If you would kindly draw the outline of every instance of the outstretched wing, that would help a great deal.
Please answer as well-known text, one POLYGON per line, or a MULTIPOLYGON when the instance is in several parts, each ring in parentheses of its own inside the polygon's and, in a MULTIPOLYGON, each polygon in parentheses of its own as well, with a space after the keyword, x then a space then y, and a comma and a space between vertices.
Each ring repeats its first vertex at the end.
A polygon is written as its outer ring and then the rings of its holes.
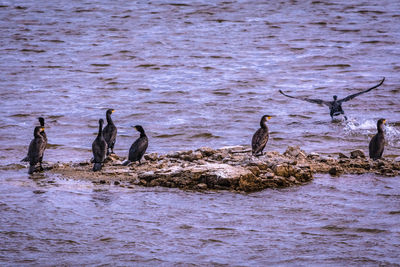
POLYGON ((364 93, 371 91, 371 90, 376 88, 383 84, 383 83, 385 79, 385 76, 380 82, 380 83, 364 91, 361 91, 361 92, 350 95, 342 99, 338 100, 339 103, 340 101, 340 103, 348 101, 364 93))
POLYGON ((306 101, 311 103, 322 104, 326 105, 330 107, 331 107, 332 104, 330 102, 319 99, 314 99, 298 97, 291 96, 286 94, 281 90, 279 90, 280 93, 287 97, 301 100, 306 101))

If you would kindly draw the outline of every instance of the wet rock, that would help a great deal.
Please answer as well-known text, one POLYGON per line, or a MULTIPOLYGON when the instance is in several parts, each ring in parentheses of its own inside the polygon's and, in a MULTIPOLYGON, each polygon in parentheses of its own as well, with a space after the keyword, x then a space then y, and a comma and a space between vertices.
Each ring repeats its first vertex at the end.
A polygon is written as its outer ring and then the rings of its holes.
POLYGON ((350 158, 354 159, 357 158, 366 158, 366 157, 363 151, 359 150, 355 150, 350 153, 350 158))
POLYGON ((288 175, 288 173, 287 166, 283 165, 275 165, 273 168, 273 170, 275 174, 275 175, 285 177, 289 176, 288 175))
POLYGON ((321 156, 317 153, 313 152, 311 154, 310 152, 307 156, 308 159, 317 159, 321 156))
POLYGON ((235 186, 239 179, 243 177, 254 176, 251 171, 240 166, 233 166, 226 164, 209 163, 200 167, 202 167, 202 172, 199 179, 202 183, 206 183, 209 188, 213 188, 218 185, 223 187, 228 188, 235 186))
POLYGON ((272 172, 268 172, 264 174, 266 175, 264 177, 268 179, 273 179, 275 176, 276 175, 272 172))
POLYGON ((197 185, 197 189, 202 190, 206 190, 207 188, 207 184, 201 183, 197 185))
POLYGON ((251 166, 248 168, 255 176, 259 176, 260 174, 260 169, 256 166, 251 166))
POLYGON ((215 152, 216 151, 209 147, 202 147, 197 150, 198 151, 202 154, 203 157, 208 157, 214 154, 215 152))
POLYGON ((313 173, 311 169, 301 169, 297 172, 296 172, 294 176, 295 176, 298 181, 303 182, 307 182, 313 179, 313 173))
POLYGON ((345 159, 349 158, 349 157, 342 153, 339 153, 338 157, 341 159, 345 159))
POLYGON ((158 154, 156 153, 151 153, 149 154, 145 154, 144 157, 145 160, 153 161, 157 161, 158 159, 158 154))
POLYGON ((236 146, 234 147, 226 147, 216 150, 206 147, 201 148, 194 151, 178 151, 162 155, 154 153, 145 155, 145 161, 141 164, 133 164, 129 166, 123 166, 117 163, 124 159, 114 155, 106 162, 100 172, 93 172, 91 166, 88 162, 76 163, 50 163, 47 170, 70 178, 77 179, 91 180, 95 183, 109 184, 118 183, 126 187, 130 185, 174 187, 193 190, 229 190, 250 192, 262 190, 268 188, 286 187, 309 182, 314 177, 314 173, 329 173, 336 176, 346 173, 359 174, 370 172, 388 176, 396 176, 400 170, 400 162, 383 159, 375 161, 364 159, 361 154, 353 153, 351 158, 346 158, 339 154, 339 159, 328 156, 321 156, 316 153, 307 154, 298 147, 290 147, 282 154, 275 151, 269 151, 259 157, 252 156, 250 146, 236 146))
POLYGON ((328 172, 329 172, 329 174, 333 176, 337 176, 341 174, 342 172, 343 174, 343 169, 340 167, 334 167, 330 168, 328 172))
POLYGON ((283 155, 288 157, 297 158, 305 158, 307 157, 306 153, 302 150, 301 150, 299 146, 294 146, 296 147, 289 146, 286 150, 283 155))
POLYGON ((241 176, 240 180, 239 181, 239 190, 247 192, 258 191, 261 189, 259 188, 263 188, 263 183, 261 178, 257 177, 251 173, 251 174, 241 176))

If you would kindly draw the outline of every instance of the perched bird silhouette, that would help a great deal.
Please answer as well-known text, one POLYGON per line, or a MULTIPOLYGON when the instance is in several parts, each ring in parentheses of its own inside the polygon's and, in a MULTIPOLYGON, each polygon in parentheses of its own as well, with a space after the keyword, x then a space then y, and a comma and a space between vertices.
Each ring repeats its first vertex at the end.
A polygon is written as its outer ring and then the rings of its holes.
POLYGON ((37 125, 34 129, 34 139, 31 140, 28 151, 28 157, 30 166, 29 170, 29 174, 31 174, 36 171, 36 167, 37 163, 40 163, 40 171, 44 170, 43 169, 42 166, 42 162, 43 156, 46 146, 46 144, 44 138, 40 133, 44 131, 44 127, 38 126, 37 125))
POLYGON ((381 158, 383 154, 385 143, 385 138, 383 129, 383 125, 386 123, 386 119, 379 119, 377 122, 377 128, 378 132, 372 138, 369 144, 369 155, 371 159, 376 160, 381 158))
POLYGON ((315 99, 299 97, 296 97, 285 94, 282 90, 279 90, 280 93, 287 97, 301 100, 306 101, 311 103, 322 104, 328 106, 330 110, 330 115, 333 120, 333 116, 338 116, 342 114, 347 121, 347 117, 344 115, 344 111, 342 107, 342 104, 360 95, 368 92, 382 85, 385 79, 385 76, 380 82, 380 83, 366 90, 353 94, 350 95, 344 98, 338 100, 336 95, 333 96, 333 101, 326 101, 319 99, 315 99))
POLYGON ((266 125, 266 121, 270 119, 272 117, 269 115, 263 115, 260 121, 260 127, 254 134, 252 138, 252 153, 255 157, 256 156, 262 155, 262 152, 268 142, 269 136, 268 126, 266 125))
POLYGON ((131 162, 139 161, 139 164, 141 164, 141 159, 143 156, 148 146, 148 139, 142 126, 138 125, 134 126, 133 126, 139 133, 140 131, 140 137, 136 139, 134 143, 131 146, 129 152, 128 160, 123 163, 124 166, 128 165, 131 162))
MULTIPOLYGON (((41 127, 44 129, 45 125, 44 119, 43 117, 39 117, 38 119, 41 127)), ((47 136, 44 130, 43 131, 39 133, 43 136, 45 144, 45 148, 47 145, 47 136)), ((21 160, 23 162, 29 162, 29 155, 26 156, 26 157, 21 160)))
POLYGON ((104 128, 103 130, 103 134, 104 138, 107 143, 108 146, 107 151, 107 155, 109 155, 110 154, 109 149, 111 149, 111 153, 114 153, 113 149, 116 141, 117 132, 117 128, 114 124, 112 119, 111 118, 111 114, 116 110, 112 109, 108 109, 106 112, 106 116, 107 124, 104 128))
POLYGON ((101 170, 102 166, 102 164, 104 161, 106 157, 107 151, 107 144, 103 136, 102 128, 104 123, 103 119, 99 119, 99 125, 98 134, 96 138, 93 142, 92 145, 92 151, 94 159, 93 160, 94 165, 93 166, 93 171, 97 171, 101 170))

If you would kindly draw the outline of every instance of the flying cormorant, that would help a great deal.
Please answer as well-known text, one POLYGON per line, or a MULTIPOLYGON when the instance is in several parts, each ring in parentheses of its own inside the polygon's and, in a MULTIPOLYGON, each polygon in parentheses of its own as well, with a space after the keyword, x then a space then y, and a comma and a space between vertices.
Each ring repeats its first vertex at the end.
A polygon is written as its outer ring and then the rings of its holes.
POLYGON ((131 162, 139 161, 139 164, 141 164, 141 159, 143 156, 148 146, 148 139, 142 126, 138 125, 134 126, 134 127, 139 133, 140 131, 140 137, 136 139, 136 140, 131 146, 129 152, 128 160, 123 163, 124 166, 128 165, 131 162))
POLYGON ((31 174, 36 171, 35 167, 37 163, 40 163, 40 171, 44 170, 43 169, 42 166, 42 162, 44 151, 46 147, 44 137, 40 133, 44 131, 44 127, 38 126, 37 125, 34 129, 34 139, 31 140, 28 151, 28 157, 30 166, 29 170, 29 174, 31 174))
POLYGON ((99 127, 98 134, 96 138, 92 144, 92 150, 94 159, 93 160, 94 164, 93 169, 93 171, 97 171, 101 170, 102 166, 102 164, 104 161, 106 157, 107 149, 107 144, 103 136, 102 129, 104 123, 103 119, 99 119, 99 127))
POLYGON ((270 119, 272 117, 269 115, 263 115, 260 121, 260 127, 255 133, 252 138, 252 153, 255 157, 256 156, 262 155, 262 152, 266 145, 268 141, 269 137, 269 133, 268 128, 266 124, 266 121, 270 119))
POLYGON ((323 104, 329 107, 330 111, 330 115, 333 120, 334 115, 335 116, 339 116, 337 115, 343 114, 345 119, 347 120, 347 118, 344 114, 343 108, 342 107, 342 103, 350 100, 364 93, 371 91, 371 90, 376 88, 383 84, 383 83, 385 79, 384 77, 380 82, 380 83, 368 89, 348 96, 344 98, 338 100, 336 95, 333 96, 333 101, 325 101, 320 99, 316 99, 297 97, 291 96, 286 94, 281 90, 279 90, 280 93, 287 97, 288 97, 305 101, 312 103, 321 104, 323 104))
POLYGON ((386 120, 384 119, 379 119, 377 123, 377 130, 378 130, 377 134, 373 136, 369 144, 369 155, 371 159, 376 160, 381 158, 384 150, 385 143, 385 139, 384 135, 383 126, 386 122, 386 120))
POLYGON ((107 151, 107 155, 109 155, 110 154, 109 149, 111 149, 111 153, 114 153, 113 149, 116 141, 117 131, 117 129, 113 122, 111 118, 111 114, 116 110, 113 109, 108 109, 106 112, 106 116, 107 124, 104 128, 103 130, 103 134, 104 138, 107 143, 108 146, 107 151))

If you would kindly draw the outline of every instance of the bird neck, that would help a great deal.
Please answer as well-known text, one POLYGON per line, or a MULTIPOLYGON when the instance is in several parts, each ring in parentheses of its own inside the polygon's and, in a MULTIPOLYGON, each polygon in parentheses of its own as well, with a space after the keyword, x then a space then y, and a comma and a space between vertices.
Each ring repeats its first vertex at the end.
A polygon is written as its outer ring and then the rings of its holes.
POLYGON ((141 131, 140 132, 140 137, 145 137, 146 135, 144 131, 145 130, 141 131))
POLYGON ((106 116, 107 123, 113 125, 113 122, 111 118, 111 114, 109 113, 107 113, 106 116))
POLYGON ((383 125, 381 124, 380 126, 379 124, 377 128, 378 132, 379 133, 383 134, 384 133, 383 129, 383 125))
POLYGON ((262 120, 260 123, 260 127, 264 129, 266 129, 267 128, 266 121, 262 120))
POLYGON ((99 123, 98 136, 102 137, 103 135, 102 131, 103 125, 102 123, 99 123))

